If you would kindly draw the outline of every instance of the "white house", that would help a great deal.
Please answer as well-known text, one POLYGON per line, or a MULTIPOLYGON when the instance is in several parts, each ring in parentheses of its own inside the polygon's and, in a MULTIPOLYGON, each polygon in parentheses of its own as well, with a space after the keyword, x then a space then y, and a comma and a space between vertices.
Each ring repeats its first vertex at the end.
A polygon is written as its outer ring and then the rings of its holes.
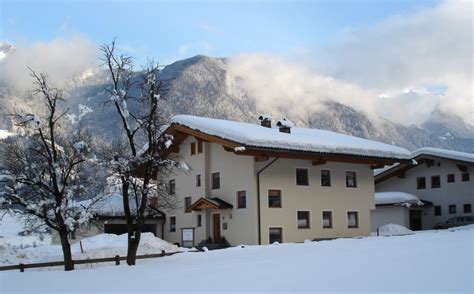
POLYGON ((384 224, 397 219, 395 223, 405 225, 413 230, 426 229, 433 229, 436 224, 444 222, 450 218, 458 216, 473 215, 472 208, 474 204, 474 181, 470 178, 474 167, 474 154, 453 151, 434 148, 421 148, 411 153, 412 162, 408 164, 396 164, 388 168, 375 171, 375 195, 385 195, 378 192, 395 192, 391 195, 405 195, 410 194, 420 200, 420 205, 402 201, 409 204, 400 206, 395 203, 388 205, 378 205, 372 216, 372 229, 374 230, 384 224))

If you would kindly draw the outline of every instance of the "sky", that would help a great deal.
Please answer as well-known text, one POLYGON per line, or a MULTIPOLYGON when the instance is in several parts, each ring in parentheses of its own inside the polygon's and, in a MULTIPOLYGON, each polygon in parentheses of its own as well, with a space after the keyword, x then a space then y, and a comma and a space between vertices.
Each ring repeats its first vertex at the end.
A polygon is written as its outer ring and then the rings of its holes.
POLYGON ((473 66, 473 5, 471 1, 454 0, 420 1, 396 0, 275 1, 58 1, 20 1, 0 0, 1 17, 0 40, 15 45, 16 51, 0 63, 0 79, 21 83, 25 74, 24 68, 31 64, 54 75, 65 77, 81 73, 92 64, 97 63, 98 47, 116 37, 121 51, 134 56, 141 65, 149 58, 167 64, 199 54, 230 58, 229 75, 240 77, 248 91, 254 96, 261 108, 286 106, 289 99, 294 101, 292 113, 300 113, 306 109, 321 107, 323 101, 332 99, 349 105, 375 116, 379 115, 404 124, 419 123, 428 117, 432 111, 439 109, 461 116, 465 121, 474 125, 472 70, 473 66), (405 106, 402 110, 395 110, 401 103, 405 106), (261 87, 270 83, 273 87, 261 87))

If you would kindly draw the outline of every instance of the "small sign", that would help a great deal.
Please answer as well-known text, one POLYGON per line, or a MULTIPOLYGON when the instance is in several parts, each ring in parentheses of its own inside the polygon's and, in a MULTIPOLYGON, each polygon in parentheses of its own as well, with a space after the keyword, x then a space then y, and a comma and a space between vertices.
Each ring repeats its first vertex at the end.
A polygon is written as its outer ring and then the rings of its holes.
POLYGON ((194 229, 190 228, 192 229, 182 229, 182 241, 185 242, 193 242, 194 238, 194 229))

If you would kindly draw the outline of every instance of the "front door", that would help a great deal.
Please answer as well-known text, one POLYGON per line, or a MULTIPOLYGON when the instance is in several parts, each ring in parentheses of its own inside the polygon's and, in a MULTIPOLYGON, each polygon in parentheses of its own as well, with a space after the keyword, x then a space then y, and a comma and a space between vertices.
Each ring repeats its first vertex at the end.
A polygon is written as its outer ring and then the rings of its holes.
POLYGON ((221 240, 220 229, 220 214, 213 214, 213 241, 216 243, 220 241, 221 240))
POLYGON ((422 211, 420 210, 411 210, 409 211, 409 215, 410 229, 413 230, 421 230, 422 228, 422 211))

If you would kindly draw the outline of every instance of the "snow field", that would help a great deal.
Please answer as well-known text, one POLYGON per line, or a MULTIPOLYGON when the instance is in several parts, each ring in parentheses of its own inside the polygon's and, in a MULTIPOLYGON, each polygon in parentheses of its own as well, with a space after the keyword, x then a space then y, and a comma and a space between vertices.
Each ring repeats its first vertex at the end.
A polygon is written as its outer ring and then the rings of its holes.
POLYGON ((65 272, 60 270, 16 272, 0 272, 0 282, 3 293, 28 292, 42 293, 113 292, 224 292, 228 291, 241 292, 313 292, 318 291, 329 292, 387 292, 391 291, 398 292, 414 291, 418 292, 473 293, 473 262, 474 225, 458 229, 419 232, 412 235, 385 237, 373 237, 292 244, 235 247, 229 249, 195 253, 183 253, 158 259, 140 260, 135 267, 119 266, 109 266, 65 272))

